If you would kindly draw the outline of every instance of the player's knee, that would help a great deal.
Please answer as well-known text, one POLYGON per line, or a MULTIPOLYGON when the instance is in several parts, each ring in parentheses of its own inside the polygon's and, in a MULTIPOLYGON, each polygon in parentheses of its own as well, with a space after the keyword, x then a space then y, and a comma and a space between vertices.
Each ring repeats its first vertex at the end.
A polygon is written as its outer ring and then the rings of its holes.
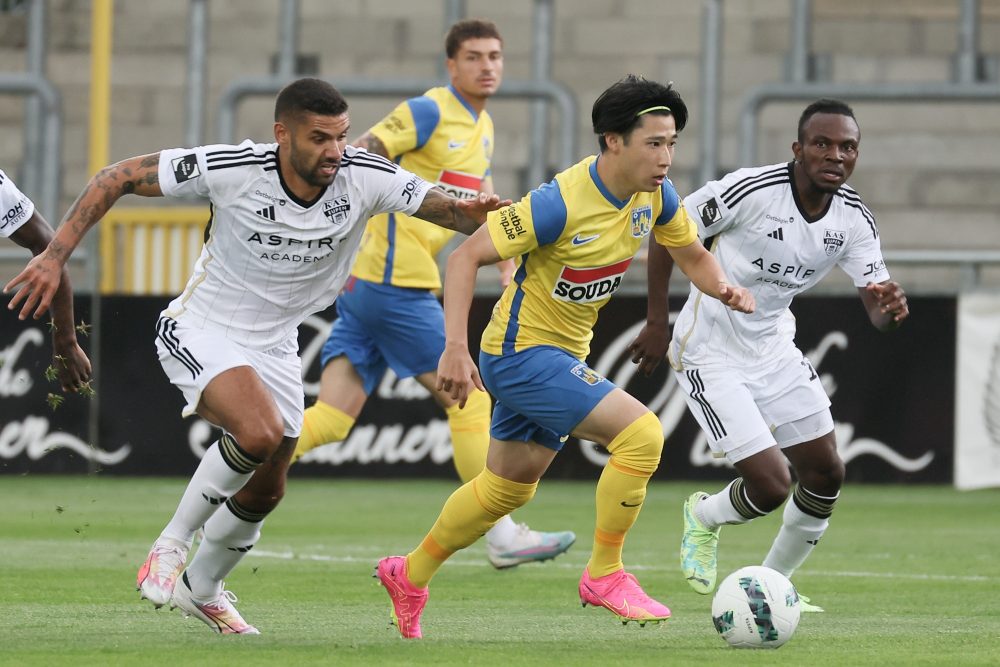
POLYGON ((646 412, 615 437, 607 447, 611 455, 611 464, 618 468, 650 476, 657 470, 662 452, 664 440, 662 425, 653 412, 646 412))
POLYGON ((529 502, 534 495, 537 488, 537 482, 526 484, 505 479, 495 474, 488 469, 484 469, 472 482, 477 498, 485 510, 497 518, 507 515, 529 502))
POLYGON ((791 476, 787 466, 780 466, 779 468, 749 477, 744 474, 744 481, 749 499, 762 512, 769 513, 781 506, 787 498, 791 489, 791 476))
POLYGON ((241 429, 234 431, 234 435, 244 449, 249 453, 261 459, 266 459, 277 450, 284 436, 284 425, 280 416, 266 416, 257 415, 239 428, 241 429))
POLYGON ((813 492, 825 496, 832 496, 838 493, 843 484, 846 473, 846 467, 843 461, 838 455, 834 455, 819 462, 808 470, 799 471, 799 480, 801 485, 813 492))

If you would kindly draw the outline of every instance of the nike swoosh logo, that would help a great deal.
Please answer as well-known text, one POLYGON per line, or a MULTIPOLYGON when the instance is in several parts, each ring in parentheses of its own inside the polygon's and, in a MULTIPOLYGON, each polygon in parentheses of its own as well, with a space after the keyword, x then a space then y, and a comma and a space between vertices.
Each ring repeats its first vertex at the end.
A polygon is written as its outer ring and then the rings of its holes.
POLYGON ((463 147, 465 144, 465 142, 458 142, 449 140, 448 144, 448 148, 451 149, 457 149, 463 147))
POLYGON ((641 506, 642 502, 634 504, 629 504, 624 501, 621 501, 621 506, 630 508, 632 507, 636 507, 641 506))
POLYGON ((582 237, 578 234, 572 238, 572 245, 582 245, 588 243, 597 239, 601 235, 597 234, 586 237, 582 237))

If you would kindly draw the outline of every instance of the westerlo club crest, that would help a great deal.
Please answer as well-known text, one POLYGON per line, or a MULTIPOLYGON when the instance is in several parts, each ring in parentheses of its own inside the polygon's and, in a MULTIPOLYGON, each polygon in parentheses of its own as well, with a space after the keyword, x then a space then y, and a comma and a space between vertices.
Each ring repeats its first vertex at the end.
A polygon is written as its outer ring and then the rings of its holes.
POLYGON ((585 364, 581 363, 575 366, 571 369, 571 373, 583 381, 590 385, 596 385, 605 380, 605 378, 585 364))
POLYGON ((824 241, 825 251, 828 256, 831 256, 838 252, 843 246, 845 242, 846 234, 845 232, 837 230, 831 230, 827 229, 825 232, 824 241))
POLYGON ((652 224, 652 207, 648 205, 631 210, 631 233, 634 238, 642 238, 649 234, 652 224))

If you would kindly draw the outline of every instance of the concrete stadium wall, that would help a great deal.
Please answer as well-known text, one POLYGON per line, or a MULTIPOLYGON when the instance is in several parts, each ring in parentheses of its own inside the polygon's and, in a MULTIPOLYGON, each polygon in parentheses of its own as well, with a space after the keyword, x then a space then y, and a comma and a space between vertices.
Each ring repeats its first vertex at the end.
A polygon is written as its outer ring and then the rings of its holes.
MULTIPOLYGON (((925 105, 864 103, 854 105, 863 131, 862 156, 852 183, 876 213, 887 249, 1000 248, 1000 105, 929 102, 925 105)), ((597 149, 589 124, 590 105, 602 89, 628 72, 675 83, 694 113, 682 140, 671 175, 682 194, 697 186, 699 71, 702 3, 694 0, 556 0, 552 77, 572 88, 580 105, 580 156, 597 149)), ((834 82, 948 82, 957 42, 958 0, 816 0, 813 5, 813 51, 828 55, 834 82)), ((113 160, 182 144, 184 134, 187 2, 116 1, 115 5, 111 155, 113 160)), ((317 56, 320 76, 335 82, 340 77, 435 77, 442 48, 444 3, 440 0, 301 0, 300 52, 317 56)), ((744 94, 756 85, 782 80, 789 41, 790 0, 731 0, 725 3, 719 162, 723 171, 737 167, 739 107, 744 94)), ((90 18, 90 3, 80 0, 54 0, 49 4, 48 76, 62 94, 65 117, 62 211, 86 183, 90 18)), ((278 0, 210 0, 207 142, 214 141, 217 104, 221 92, 234 78, 267 74, 278 44, 278 0)), ((521 177, 529 155, 529 104, 499 100, 490 106, 497 126, 495 181, 499 192, 518 197, 528 185, 521 177)), ((499 13, 496 1, 467 0, 467 15, 493 17, 504 35, 507 79, 530 78, 532 0, 507 0, 499 13)), ((801 104, 777 104, 767 107, 761 121, 760 162, 787 160, 801 104)), ((22 159, 23 99, 0 95, 0 166, 17 180, 22 159)), ((0 61, 5 72, 23 72, 25 57, 25 16, 0 13, 0 61)), ((252 100, 241 105, 237 134, 267 141, 271 136, 271 100, 252 100)), ((980 47, 984 55, 1000 55, 1000 0, 981 0, 980 47)), ((353 129, 364 130, 397 102, 390 98, 352 98, 353 129)))

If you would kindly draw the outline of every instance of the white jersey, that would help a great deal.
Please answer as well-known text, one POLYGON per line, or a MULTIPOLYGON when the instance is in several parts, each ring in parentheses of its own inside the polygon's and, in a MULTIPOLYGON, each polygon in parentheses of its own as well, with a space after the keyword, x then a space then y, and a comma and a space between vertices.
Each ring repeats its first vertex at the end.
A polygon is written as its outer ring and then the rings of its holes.
POLYGON ((674 326, 669 356, 673 367, 738 364, 744 366, 764 363, 785 345, 794 345, 795 321, 788 308, 794 296, 817 284, 837 264, 859 287, 888 280, 874 217, 855 190, 845 185, 832 196, 828 209, 815 217, 806 216, 798 201, 798 195, 792 183, 792 162, 740 170, 708 183, 685 199, 685 204, 703 239, 712 237, 711 250, 731 281, 752 291, 757 304, 754 314, 736 313, 714 298, 707 298, 694 286, 674 326))
POLYGON ((34 204, 28 197, 21 192, 10 178, 0 169, 0 237, 8 238, 31 217, 34 212, 34 204))
POLYGON ((382 157, 348 146, 334 180, 314 201, 302 201, 285 187, 278 167, 277 144, 256 144, 249 140, 237 145, 217 145, 161 151, 158 181, 165 196, 209 198, 211 205, 211 216, 204 246, 183 293, 171 302, 163 314, 193 327, 219 330, 229 339, 253 350, 266 351, 295 336, 299 325, 307 316, 332 304, 350 272, 368 217, 389 211, 414 215, 432 185, 382 157))

